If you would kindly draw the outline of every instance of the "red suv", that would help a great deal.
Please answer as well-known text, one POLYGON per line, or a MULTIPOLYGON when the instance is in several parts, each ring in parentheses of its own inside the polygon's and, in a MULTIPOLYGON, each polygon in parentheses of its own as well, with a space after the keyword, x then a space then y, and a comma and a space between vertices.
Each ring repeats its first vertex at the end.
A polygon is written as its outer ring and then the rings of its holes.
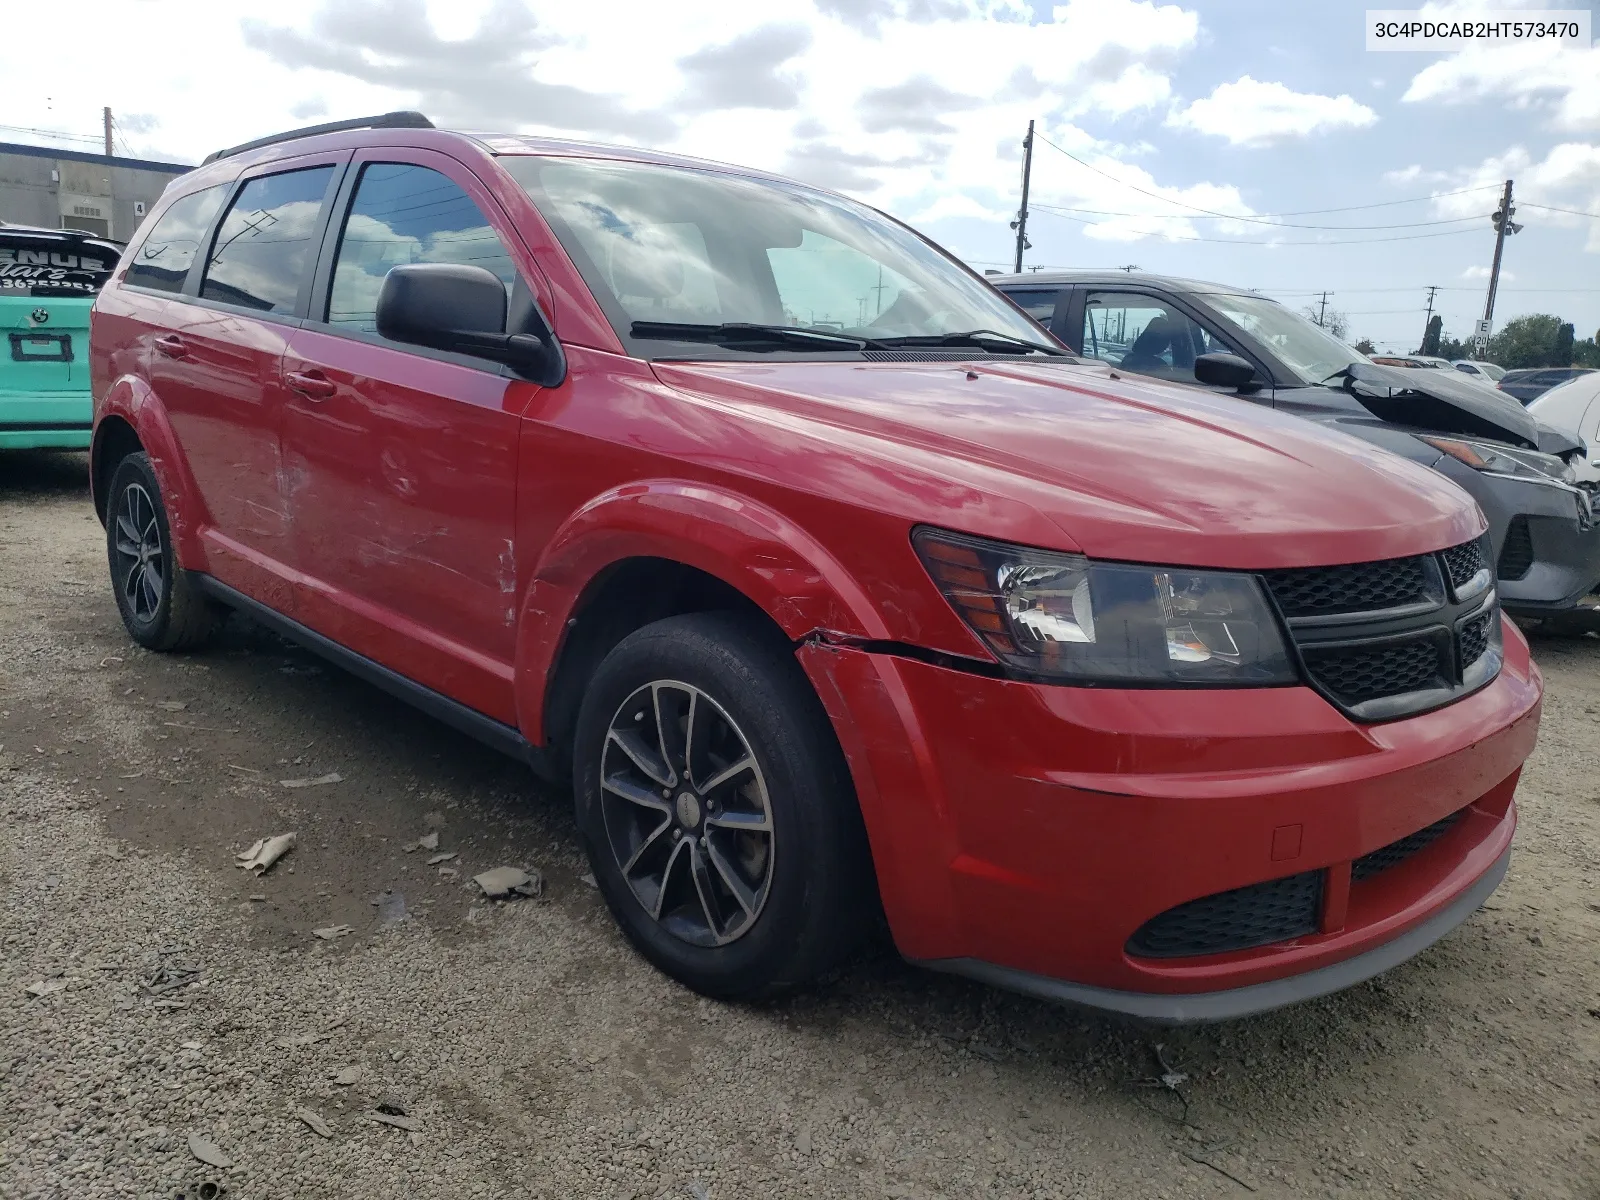
POLYGON ((606 902, 639 952, 687 986, 721 997, 754 997, 815 978, 873 929, 878 906, 906 958, 1027 992, 1170 1021, 1234 1016, 1329 992, 1401 962, 1468 917, 1504 876, 1515 822, 1513 791, 1536 734, 1542 685, 1523 638, 1501 618, 1475 505, 1438 474, 1293 418, 1079 362, 977 276, 905 226, 852 200, 752 171, 628 149, 438 131, 412 113, 288 133, 220 153, 170 187, 95 303, 93 479, 117 601, 133 640, 157 650, 194 648, 235 608, 574 788, 581 836, 606 902))

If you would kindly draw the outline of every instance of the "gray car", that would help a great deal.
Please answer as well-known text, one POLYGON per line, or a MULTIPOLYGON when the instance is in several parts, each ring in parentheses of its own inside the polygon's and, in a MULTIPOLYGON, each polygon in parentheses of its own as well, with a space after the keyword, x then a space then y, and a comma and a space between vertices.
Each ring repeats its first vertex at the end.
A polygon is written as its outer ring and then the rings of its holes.
POLYGON ((1280 303, 1240 288, 1140 273, 1059 271, 990 276, 992 282, 1076 352, 1123 370, 1198 387, 1235 391, 1244 399, 1306 417, 1435 469, 1458 483, 1476 499, 1489 521, 1503 606, 1519 616, 1563 624, 1594 619, 1585 601, 1600 584, 1600 537, 1591 506, 1594 485, 1583 485, 1574 469, 1587 458, 1582 439, 1537 421, 1518 402, 1451 371, 1379 367, 1280 303))

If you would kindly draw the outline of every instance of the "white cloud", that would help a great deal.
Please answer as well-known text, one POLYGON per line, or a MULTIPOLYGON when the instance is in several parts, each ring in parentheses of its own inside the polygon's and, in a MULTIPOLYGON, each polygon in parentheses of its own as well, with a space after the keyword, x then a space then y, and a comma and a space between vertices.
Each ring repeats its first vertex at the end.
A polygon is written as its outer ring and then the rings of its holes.
POLYGON ((1260 227, 1243 221, 1207 221, 1203 232, 1185 212, 1199 208, 1208 212, 1249 217, 1255 214, 1235 186, 1206 182, 1180 187, 1162 184, 1151 171, 1126 161, 1119 146, 1098 141, 1074 125, 1043 128, 1040 133, 1075 156, 1078 162, 1048 150, 1035 153, 1032 203, 1035 229, 1059 221, 1082 222, 1084 236, 1100 241, 1129 242, 1150 238, 1179 240, 1201 236, 1235 236, 1247 231, 1259 233, 1260 227), (1081 210, 1069 213, 1053 212, 1058 208, 1081 210))
POLYGON ((1412 80, 1402 99, 1412 103, 1431 102, 1458 104, 1480 101, 1502 101, 1516 108, 1544 112, 1557 128, 1583 130, 1600 128, 1600 44, 1581 50, 1554 44, 1529 42, 1466 50, 1424 67, 1412 80))
MULTIPOLYGON (((1491 268, 1483 265, 1476 265, 1468 267, 1461 272, 1460 278, 1468 282, 1487 281, 1491 273, 1491 268)), ((1499 276, 1500 284, 1510 283, 1516 279, 1516 274, 1510 270, 1502 269, 1499 276)))
POLYGON ((1463 217, 1489 212, 1498 205, 1497 191, 1506 179, 1514 179, 1514 221, 1523 226, 1588 227, 1585 251, 1600 252, 1600 219, 1579 214, 1600 212, 1600 145, 1571 141, 1553 146, 1542 159, 1536 159, 1520 145, 1451 174, 1455 189, 1475 189, 1434 199, 1433 208, 1440 217, 1463 217), (1553 211, 1561 209, 1578 210, 1573 212, 1553 211))
POLYGON ((1281 83, 1258 81, 1247 75, 1233 82, 1218 85, 1209 97, 1199 99, 1170 116, 1168 125, 1223 137, 1235 145, 1261 146, 1292 137, 1300 137, 1340 129, 1369 127, 1378 120, 1376 112, 1345 94, 1334 96, 1296 92, 1281 83))
POLYGON ((1421 183, 1435 184, 1447 181, 1450 177, 1447 172, 1426 169, 1418 164, 1411 164, 1404 168, 1387 171, 1380 177, 1384 183, 1399 186, 1409 186, 1421 183))

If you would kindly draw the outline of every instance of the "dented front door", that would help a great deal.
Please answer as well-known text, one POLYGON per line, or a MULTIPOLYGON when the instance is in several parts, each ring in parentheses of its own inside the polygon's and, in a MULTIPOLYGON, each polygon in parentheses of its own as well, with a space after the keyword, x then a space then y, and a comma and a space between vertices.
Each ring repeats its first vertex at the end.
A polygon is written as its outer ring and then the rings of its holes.
POLYGON ((510 720, 516 577, 512 545, 519 415, 537 388, 502 377, 491 365, 470 366, 309 327, 296 331, 282 361, 289 396, 284 422, 285 474, 302 595, 301 618, 323 634, 421 683, 502 720, 510 720))

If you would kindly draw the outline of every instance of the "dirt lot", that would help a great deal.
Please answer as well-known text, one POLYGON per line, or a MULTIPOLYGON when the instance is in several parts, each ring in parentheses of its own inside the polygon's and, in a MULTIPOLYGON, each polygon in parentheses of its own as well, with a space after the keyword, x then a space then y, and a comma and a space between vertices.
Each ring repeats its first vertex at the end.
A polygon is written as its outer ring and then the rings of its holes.
POLYGON ((212 1180, 236 1197, 1164 1197, 1295 1196, 1600 1198, 1600 640, 1536 644, 1549 687, 1541 745, 1518 793, 1523 815, 1511 877, 1484 912, 1416 961, 1340 997, 1233 1025, 1158 1032, 912 970, 885 956, 821 991, 767 1009, 708 1004, 664 981, 629 952, 582 874, 565 797, 543 794, 519 768, 239 619, 202 656, 151 656, 128 643, 108 593, 102 536, 88 503, 81 455, 0 455, 0 1197, 170 1196, 212 1180), (487 905, 469 877, 497 864, 539 868, 548 882, 544 898, 487 905), (231 865, 256 838, 291 830, 299 847, 259 880, 231 865), (1156 1041, 1186 1080, 1180 1097, 1153 1086, 1156 1041), (191 1134, 207 1139, 233 1166, 208 1166, 190 1153, 191 1134), (448 863, 406 845, 433 830, 448 863), (413 1131, 369 1119, 387 1101, 413 1131), (311 930, 344 924, 354 932, 322 941, 311 930), (339 782, 285 788, 335 772, 339 782), (322 1117, 327 1137, 295 1114, 322 1117))

